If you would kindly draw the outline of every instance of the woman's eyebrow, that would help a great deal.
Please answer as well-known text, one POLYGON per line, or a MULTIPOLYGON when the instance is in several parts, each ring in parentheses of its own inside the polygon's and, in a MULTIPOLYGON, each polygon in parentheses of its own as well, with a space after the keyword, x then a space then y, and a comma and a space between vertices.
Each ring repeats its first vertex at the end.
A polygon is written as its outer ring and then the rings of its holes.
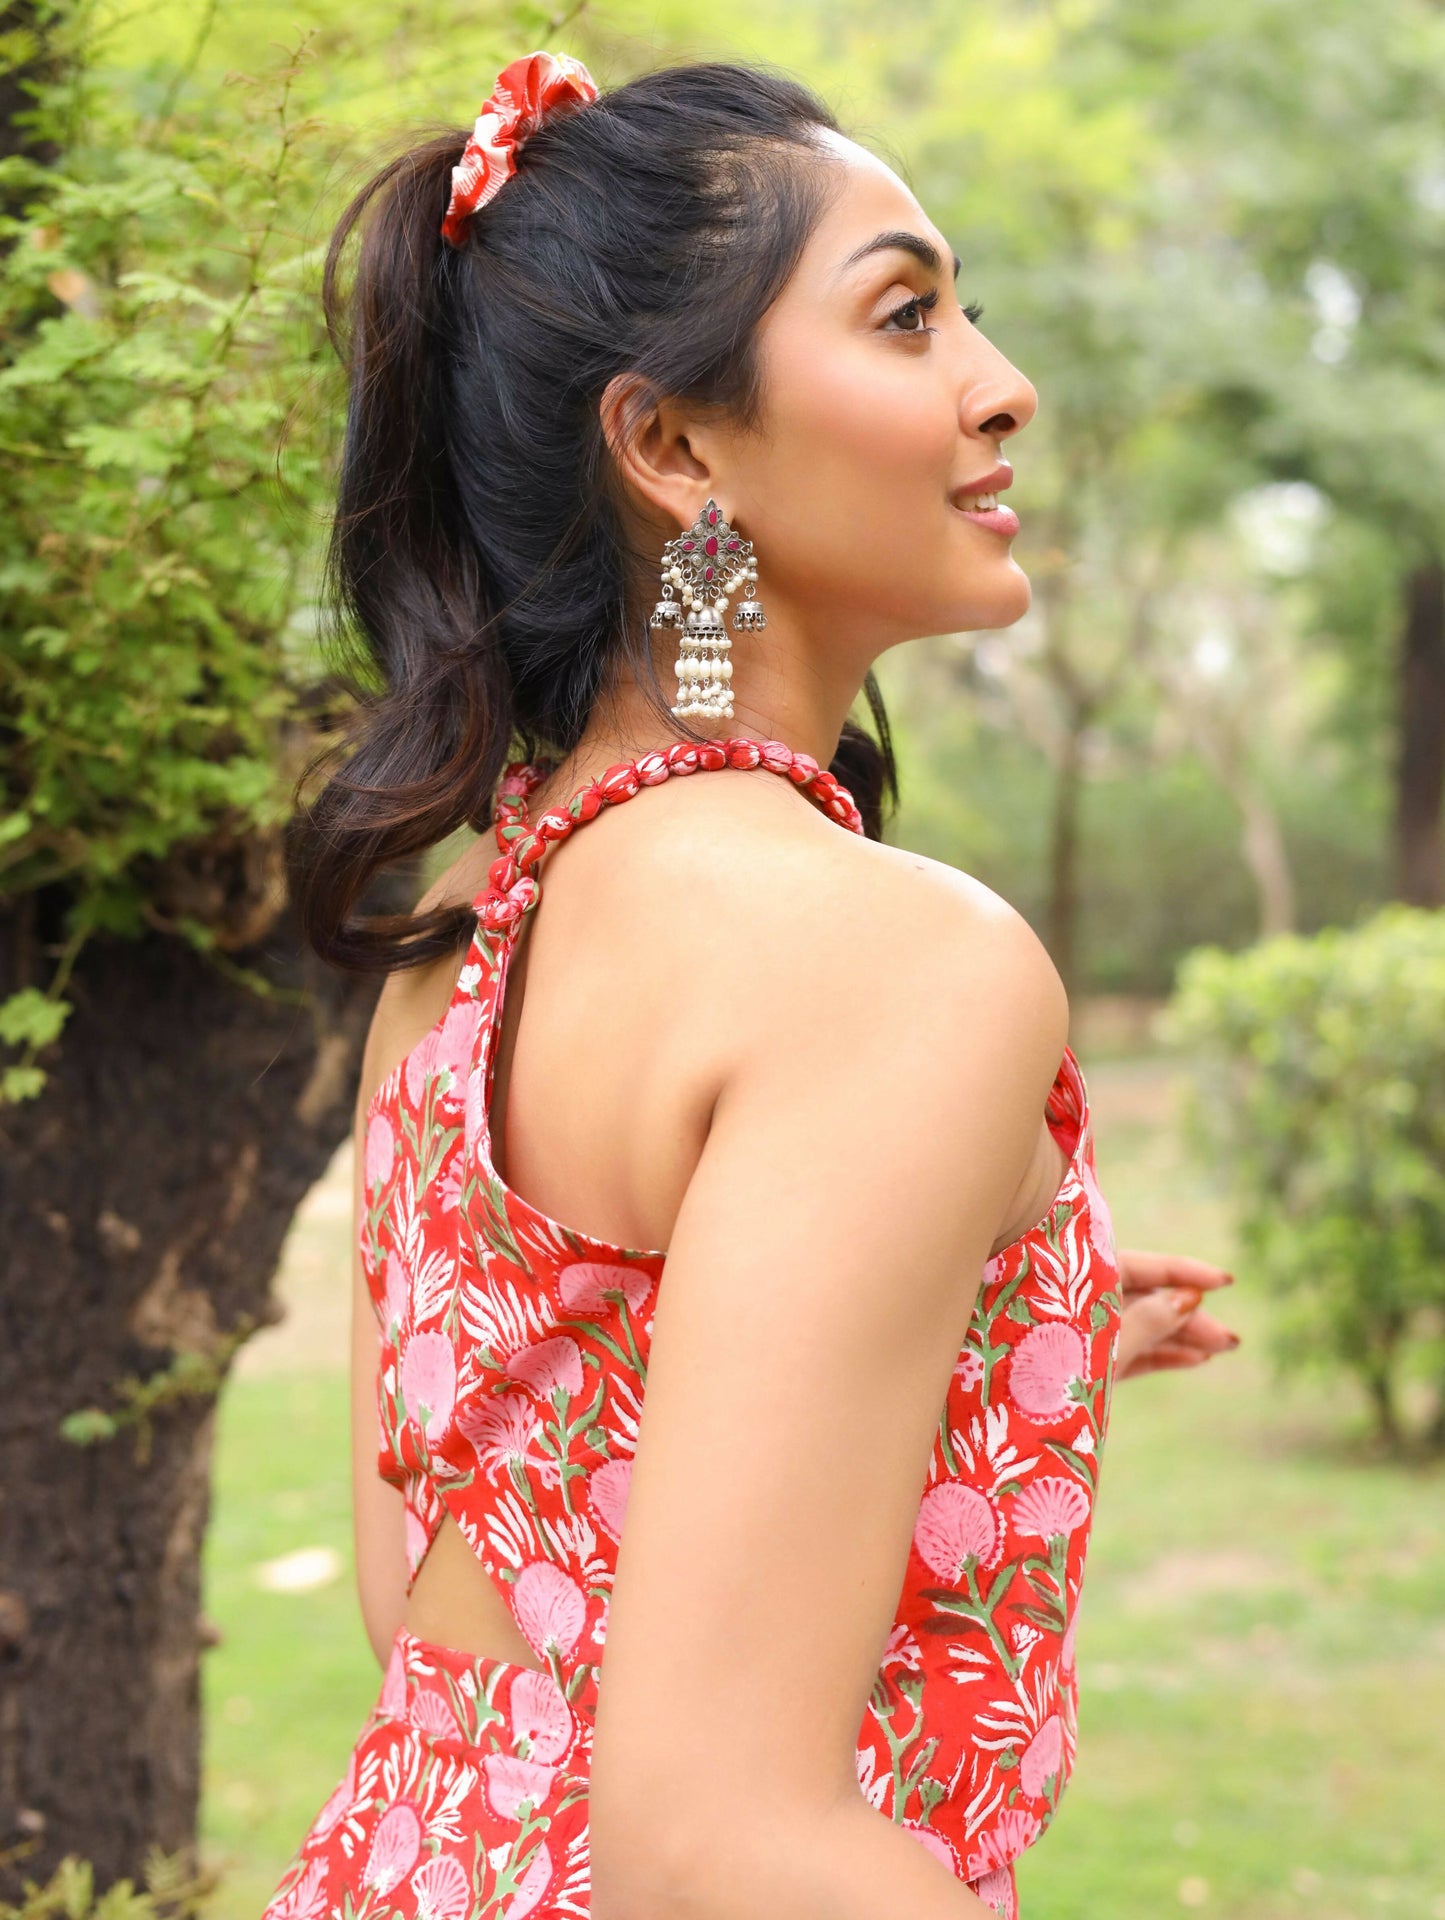
MULTIPOLYGON (((890 230, 881 232, 854 250, 843 262, 841 272, 846 270, 872 254, 884 251, 901 251, 911 255, 932 273, 941 272, 942 261, 938 250, 924 237, 905 230, 890 230)), ((953 272, 955 279, 961 270, 961 260, 957 254, 952 254, 953 272)))

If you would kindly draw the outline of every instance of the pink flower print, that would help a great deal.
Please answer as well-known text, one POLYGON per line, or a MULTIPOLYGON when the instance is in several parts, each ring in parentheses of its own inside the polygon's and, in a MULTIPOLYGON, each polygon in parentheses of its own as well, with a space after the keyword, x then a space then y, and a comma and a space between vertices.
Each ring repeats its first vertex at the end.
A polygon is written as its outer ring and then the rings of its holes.
POLYGON ((1098 1183, 1095 1169, 1090 1156, 1085 1155, 1081 1164, 1081 1179, 1087 1195, 1087 1227, 1089 1240, 1097 1256, 1108 1264, 1113 1265, 1116 1259, 1116 1246, 1111 1213, 1108 1203, 1098 1183))
POLYGON ((1003 1550, 1003 1530, 997 1509, 989 1498, 971 1485, 946 1480, 930 1489, 923 1497, 914 1531, 914 1544, 925 1563, 938 1575, 951 1583, 959 1579, 971 1561, 986 1569, 995 1565, 1003 1550))
POLYGON ((479 1155, 485 1120, 484 1091, 485 1077, 483 1066, 480 1060, 472 1069, 467 1077, 464 1100, 464 1130, 463 1137, 466 1157, 469 1163, 479 1155))
POLYGON ((530 1859, 512 1899, 505 1910, 504 1920, 523 1920, 542 1903, 551 1885, 554 1871, 552 1858, 546 1840, 542 1838, 530 1859))
POLYGON ((549 1400, 556 1389, 561 1386, 574 1398, 582 1394, 584 1381, 581 1351, 576 1341, 566 1336, 558 1336, 520 1350, 506 1362, 505 1371, 510 1378, 524 1384, 541 1399, 549 1400))
POLYGON ((615 1542, 620 1543, 633 1463, 630 1459, 616 1459, 599 1466, 588 1477, 588 1493, 593 1513, 605 1533, 615 1542))
POLYGON ((976 1881, 994 1870, 1005 1867, 1020 1856, 1042 1831, 1042 1823, 1036 1815, 1022 1808, 1014 1807, 1001 1812, 995 1825, 981 1836, 977 1848, 968 1858, 966 1871, 969 1881, 976 1881))
POLYGON ((974 1885, 974 1890, 979 1898, 994 1909, 1000 1920, 1017 1920, 1017 1900, 1013 1875, 1005 1867, 993 1871, 981 1877, 974 1885))
POLYGON ((554 1654, 564 1659, 570 1655, 584 1631, 586 1619, 586 1600, 575 1580, 561 1568, 548 1561, 534 1561, 524 1566, 513 1585, 513 1610, 523 1634, 541 1658, 554 1654))
POLYGON ((364 1162, 365 1181, 369 1189, 385 1183, 394 1165, 396 1147, 394 1130, 386 1114, 379 1111, 371 1117, 366 1136, 364 1162))
POLYGON ((448 1011, 437 1038, 433 1068, 438 1074, 444 1071, 449 1075, 448 1099, 460 1105, 465 1099, 466 1085, 481 1024, 481 1007, 477 1001, 469 998, 457 1001, 448 1011))
POLYGON ((448 1154, 444 1165, 437 1178, 437 1188, 442 1214, 455 1210, 460 1204, 466 1169, 463 1163, 463 1157, 453 1152, 448 1154))
POLYGON ((526 1758, 542 1764, 555 1764, 563 1759, 571 1747, 577 1730, 573 1714, 561 1689, 551 1675, 524 1668, 513 1677, 510 1693, 510 1722, 514 1740, 519 1744, 526 1743, 526 1758))
POLYGON ((530 1801, 534 1810, 545 1802, 557 1773, 557 1768, 514 1756, 490 1752, 483 1758, 482 1769, 487 1800, 494 1812, 507 1819, 520 1819, 522 1802, 530 1801))
POLYGON ((1077 1403, 1070 1390, 1075 1383, 1084 1384, 1088 1378, 1088 1359, 1085 1339, 1076 1326, 1052 1321, 1030 1328, 1014 1349, 1008 1364, 1009 1392, 1015 1406, 1032 1420, 1048 1422, 1073 1409, 1077 1403))
POLYGON ((477 1404, 466 1404, 458 1411, 456 1425, 473 1447, 484 1467, 515 1462, 519 1468, 525 1466, 533 1441, 542 1428, 542 1423, 526 1393, 502 1393, 477 1404))
POLYGON ((385 1263, 383 1311, 385 1319, 385 1331, 389 1334, 404 1323, 410 1295, 409 1277, 399 1255, 393 1250, 388 1250, 385 1263))
POLYGON ((438 1854, 418 1867, 411 1879, 411 1887, 416 1896, 417 1920, 465 1920, 471 1908, 471 1892, 465 1869, 454 1855, 438 1854))
POLYGON ((971 1392, 981 1383, 984 1370, 982 1356, 972 1346, 966 1346, 962 1351, 954 1369, 954 1377, 961 1385, 964 1391, 971 1392))
POLYGON ((422 1428, 429 1444, 439 1439, 451 1421, 456 1394, 456 1356, 451 1340, 439 1331, 414 1333, 406 1344, 401 1365, 401 1387, 408 1416, 422 1428))
POLYGON ((879 1666, 880 1674, 893 1665, 910 1672, 917 1672, 921 1665, 921 1652, 916 1638, 906 1625, 897 1622, 890 1630, 879 1666))
POLYGON ((386 1896, 407 1877, 417 1863, 422 1843, 422 1823, 415 1809, 407 1802, 399 1801, 392 1804, 382 1816, 373 1835, 366 1866, 362 1877, 364 1886, 375 1887, 380 1896, 386 1896))
POLYGON ((911 1820, 904 1820, 900 1824, 958 1880, 963 1877, 958 1853, 946 1836, 911 1820))
POLYGON ((1005 1249, 998 1254, 991 1257, 984 1266, 980 1285, 981 1295, 986 1296, 1007 1274, 1009 1267, 1009 1249, 1005 1249))
POLYGON ((1030 1482, 1014 1501, 1012 1515, 1015 1528, 1020 1534, 1037 1536, 1046 1540, 1059 1536, 1068 1536, 1089 1518, 1089 1497, 1079 1482, 1059 1476, 1042 1476, 1030 1482))
POLYGON ((855 1749, 855 1769, 860 1790, 865 1801, 876 1811, 882 1811, 891 1786, 891 1780, 888 1774, 878 1772, 877 1754, 871 1746, 860 1746, 855 1749))
POLYGON ((399 1637, 394 1639, 375 1711, 388 1717, 400 1718, 405 1716, 407 1697, 407 1679, 402 1646, 399 1637))
POLYGON ((421 1107, 426 1081, 434 1071, 439 1034, 434 1028, 407 1056, 405 1062, 405 1077, 408 1099, 414 1108, 421 1107))
POLYGON ((287 1893, 267 1907, 262 1920, 322 1920, 327 1904, 328 1860, 324 1857, 314 1857, 308 1861, 303 1873, 287 1893))
POLYGON ((641 1307, 653 1285, 653 1277, 634 1267, 596 1262, 578 1262, 563 1268, 557 1278, 559 1297, 569 1311, 592 1313, 606 1311, 611 1304, 604 1295, 609 1292, 621 1292, 629 1309, 635 1311, 641 1307))
POLYGON ((1020 1780, 1024 1793, 1034 1798, 1044 1797, 1048 1778, 1058 1773, 1062 1758, 1062 1726, 1058 1714, 1053 1714, 1044 1723, 1025 1749, 1020 1762, 1020 1780))
POLYGON ((424 1522, 409 1503, 404 1509, 404 1533, 409 1572, 415 1573, 426 1553, 430 1543, 430 1536, 424 1522))
POLYGON ((1073 1671, 1075 1664, 1075 1653, 1078 1613, 1077 1604, 1073 1613, 1070 1617, 1061 1642, 1059 1659, 1060 1671, 1066 1673, 1073 1671))
POLYGON ((610 1596, 604 1594, 593 1622, 590 1636, 596 1646, 600 1648, 605 1647, 607 1622, 610 1605, 610 1596))
MULTIPOLYGON (((325 1839, 337 1825, 355 1797, 355 1776, 356 1754, 353 1749, 345 1775, 324 1804, 314 1821, 308 1838, 312 1840, 325 1839)), ((400 1650, 393 1647, 393 1660, 400 1650)), ((390 1679, 390 1668, 388 1668, 387 1683, 390 1679)))
POLYGON ((407 1716, 411 1723, 433 1738, 459 1740, 463 1738, 462 1730, 448 1700, 433 1688, 420 1686, 410 1702, 407 1716))

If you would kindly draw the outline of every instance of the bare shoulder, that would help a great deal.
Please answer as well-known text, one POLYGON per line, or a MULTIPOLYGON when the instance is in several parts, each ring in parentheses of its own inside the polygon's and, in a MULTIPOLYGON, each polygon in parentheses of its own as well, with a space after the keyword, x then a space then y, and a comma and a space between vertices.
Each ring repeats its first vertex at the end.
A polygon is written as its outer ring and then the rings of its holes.
POLYGON ((647 927, 659 974, 705 984, 705 1003, 719 1011, 730 1004, 747 1017, 728 1024, 736 1034, 759 1033, 772 1045, 780 1030, 797 1034, 800 1015, 814 1030, 826 1005, 838 1017, 834 1038, 860 1027, 933 1025, 956 1033, 978 1023, 1008 1030, 1022 1050, 1019 1065, 1027 1078, 1035 1066, 1051 1081, 1067 1038, 1068 1006, 1063 984, 1042 942, 1021 914, 982 882, 942 862, 844 830, 774 774, 760 771, 725 779, 690 778, 658 791, 648 832, 617 836, 617 869, 637 925, 647 927))

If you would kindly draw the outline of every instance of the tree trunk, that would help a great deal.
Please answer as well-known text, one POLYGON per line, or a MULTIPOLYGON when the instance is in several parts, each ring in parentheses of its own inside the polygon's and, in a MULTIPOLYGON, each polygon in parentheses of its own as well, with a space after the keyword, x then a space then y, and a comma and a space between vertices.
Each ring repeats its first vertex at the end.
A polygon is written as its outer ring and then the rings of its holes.
POLYGON ((1258 785, 1248 778, 1241 780, 1235 796, 1242 815, 1242 851, 1258 892, 1260 912, 1260 938, 1265 939, 1295 931, 1295 893, 1288 853, 1278 814, 1258 785))
MULTIPOLYGON (((55 81, 63 69, 54 47, 51 11, 38 5, 38 0, 0 0, 0 38, 16 44, 33 35, 32 58, 0 68, 0 160, 19 155, 50 165, 57 156, 54 143, 37 137, 25 119, 37 104, 29 83, 55 81)), ((13 189, 6 195, 7 205, 16 205, 25 196, 13 189)))
MULTIPOLYGON (((245 1329, 277 1318, 268 1289, 293 1212, 349 1129, 359 1062, 377 982, 347 978, 303 956, 289 915, 231 961, 251 967, 289 998, 260 998, 181 942, 156 932, 134 941, 92 939, 69 982, 74 1008, 60 1039, 42 1058, 50 1079, 38 1100, 0 1109, 0 1198, 6 1259, 0 1294, 0 1850, 23 1846, 0 1874, 0 1900, 17 1898, 22 1877, 43 1881, 66 1851, 94 1862, 97 1888, 129 1874, 139 1885, 150 1845, 193 1855, 199 1786, 200 1553, 207 1520, 215 1390, 245 1329), (88 1406, 116 1413, 123 1376, 155 1383, 179 1354, 211 1359, 214 1377, 159 1401, 146 1421, 88 1445, 60 1436, 62 1418, 88 1406)), ((59 899, 16 903, 0 922, 0 997, 43 974, 34 941, 59 937, 59 899)))
POLYGON ((1395 876, 1397 897, 1411 904, 1434 908, 1445 900, 1445 859, 1442 855, 1442 798, 1445 794, 1445 564, 1432 559, 1408 575, 1399 660, 1398 697, 1398 747, 1395 828, 1395 876))
POLYGON ((1083 779, 1083 738, 1088 722, 1088 715, 1076 708, 1070 711, 1066 730, 1056 764, 1050 833, 1050 885, 1047 946, 1068 994, 1074 993, 1077 968, 1080 820, 1083 779))

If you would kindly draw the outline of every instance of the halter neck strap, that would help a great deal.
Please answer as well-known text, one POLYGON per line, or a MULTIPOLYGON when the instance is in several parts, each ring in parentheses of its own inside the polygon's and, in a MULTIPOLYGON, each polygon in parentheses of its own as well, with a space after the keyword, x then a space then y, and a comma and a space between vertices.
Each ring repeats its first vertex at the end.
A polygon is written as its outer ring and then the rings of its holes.
POLYGON ((549 772, 538 763, 514 762, 507 765, 498 789, 493 828, 499 854, 489 869, 489 884, 472 902, 484 927, 493 932, 513 928, 541 895, 536 871, 549 845, 561 840, 601 810, 634 797, 643 787, 661 784, 670 777, 726 768, 763 768, 790 778, 824 814, 855 833, 864 833, 861 814, 848 790, 810 755, 794 751, 781 741, 733 737, 701 743, 678 741, 614 765, 577 789, 563 805, 547 809, 532 823, 525 801, 549 772))

